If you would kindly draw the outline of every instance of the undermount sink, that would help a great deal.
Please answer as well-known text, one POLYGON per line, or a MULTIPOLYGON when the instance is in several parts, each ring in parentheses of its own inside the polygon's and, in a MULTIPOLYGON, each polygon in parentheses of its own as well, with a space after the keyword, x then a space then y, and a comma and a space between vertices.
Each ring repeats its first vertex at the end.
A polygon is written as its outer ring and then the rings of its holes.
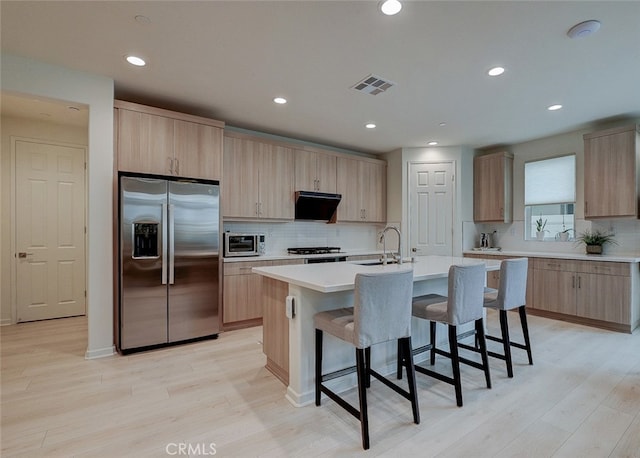
MULTIPOLYGON (((384 265, 383 261, 379 260, 369 260, 371 261, 366 261, 356 262, 356 264, 361 265, 369 266, 373 266, 384 265)), ((395 264, 398 262, 395 260, 389 260, 388 259, 387 264, 395 264)))

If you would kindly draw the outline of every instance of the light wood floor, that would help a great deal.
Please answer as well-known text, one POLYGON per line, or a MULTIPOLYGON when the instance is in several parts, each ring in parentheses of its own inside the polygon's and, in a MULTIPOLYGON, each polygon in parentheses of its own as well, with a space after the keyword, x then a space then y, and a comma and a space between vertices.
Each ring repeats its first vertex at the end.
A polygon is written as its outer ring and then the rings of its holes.
MULTIPOLYGON (((491 359, 493 389, 486 390, 480 370, 463 367, 464 408, 456 408, 452 387, 418 374, 422 424, 413 425, 408 402, 374 380, 369 395, 372 450, 362 451, 358 421, 327 399, 318 407, 293 408, 284 398, 285 387, 263 367, 265 360, 261 350, 261 328, 228 332, 216 340, 131 355, 85 361, 86 319, 75 318, 16 325, 1 328, 1 442, 2 456, 137 456, 178 456, 178 444, 192 445, 192 456, 209 454, 223 457, 278 456, 368 456, 517 457, 640 457, 640 334, 621 334, 530 316, 535 366, 526 365, 524 352, 515 349, 515 379, 507 379, 503 361, 491 359)), ((489 313, 489 330, 496 334, 497 316, 489 313)), ((446 371, 446 361, 436 363, 446 371)), ((357 400, 353 391, 348 398, 357 400)))

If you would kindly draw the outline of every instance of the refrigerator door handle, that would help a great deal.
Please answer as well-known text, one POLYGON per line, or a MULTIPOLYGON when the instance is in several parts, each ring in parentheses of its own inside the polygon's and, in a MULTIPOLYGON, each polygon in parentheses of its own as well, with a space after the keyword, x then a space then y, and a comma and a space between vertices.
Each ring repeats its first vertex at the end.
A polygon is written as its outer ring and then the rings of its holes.
POLYGON ((169 204, 168 209, 169 221, 168 225, 169 231, 169 285, 174 284, 174 251, 175 243, 174 216, 174 208, 175 208, 173 204, 169 204))
POLYGON ((167 284, 167 227, 168 229, 167 220, 167 204, 162 204, 162 283, 163 285, 167 284))

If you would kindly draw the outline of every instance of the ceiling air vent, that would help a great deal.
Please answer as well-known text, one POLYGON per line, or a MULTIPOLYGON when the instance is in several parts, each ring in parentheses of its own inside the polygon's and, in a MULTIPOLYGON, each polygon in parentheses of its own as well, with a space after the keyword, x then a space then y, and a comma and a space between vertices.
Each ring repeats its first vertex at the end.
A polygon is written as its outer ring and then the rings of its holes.
POLYGON ((359 82, 355 84, 352 88, 358 91, 366 93, 373 95, 377 95, 385 91, 396 84, 393 82, 375 75, 370 75, 365 78, 359 82))

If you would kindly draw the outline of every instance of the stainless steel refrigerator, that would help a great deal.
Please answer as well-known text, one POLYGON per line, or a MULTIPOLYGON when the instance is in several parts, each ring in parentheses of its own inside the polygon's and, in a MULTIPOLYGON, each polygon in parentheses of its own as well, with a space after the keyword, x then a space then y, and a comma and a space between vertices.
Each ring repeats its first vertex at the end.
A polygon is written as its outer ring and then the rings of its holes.
POLYGON ((216 335, 219 331, 219 185, 210 183, 177 181, 135 176, 120 176, 120 268, 119 349, 122 351, 216 335))

